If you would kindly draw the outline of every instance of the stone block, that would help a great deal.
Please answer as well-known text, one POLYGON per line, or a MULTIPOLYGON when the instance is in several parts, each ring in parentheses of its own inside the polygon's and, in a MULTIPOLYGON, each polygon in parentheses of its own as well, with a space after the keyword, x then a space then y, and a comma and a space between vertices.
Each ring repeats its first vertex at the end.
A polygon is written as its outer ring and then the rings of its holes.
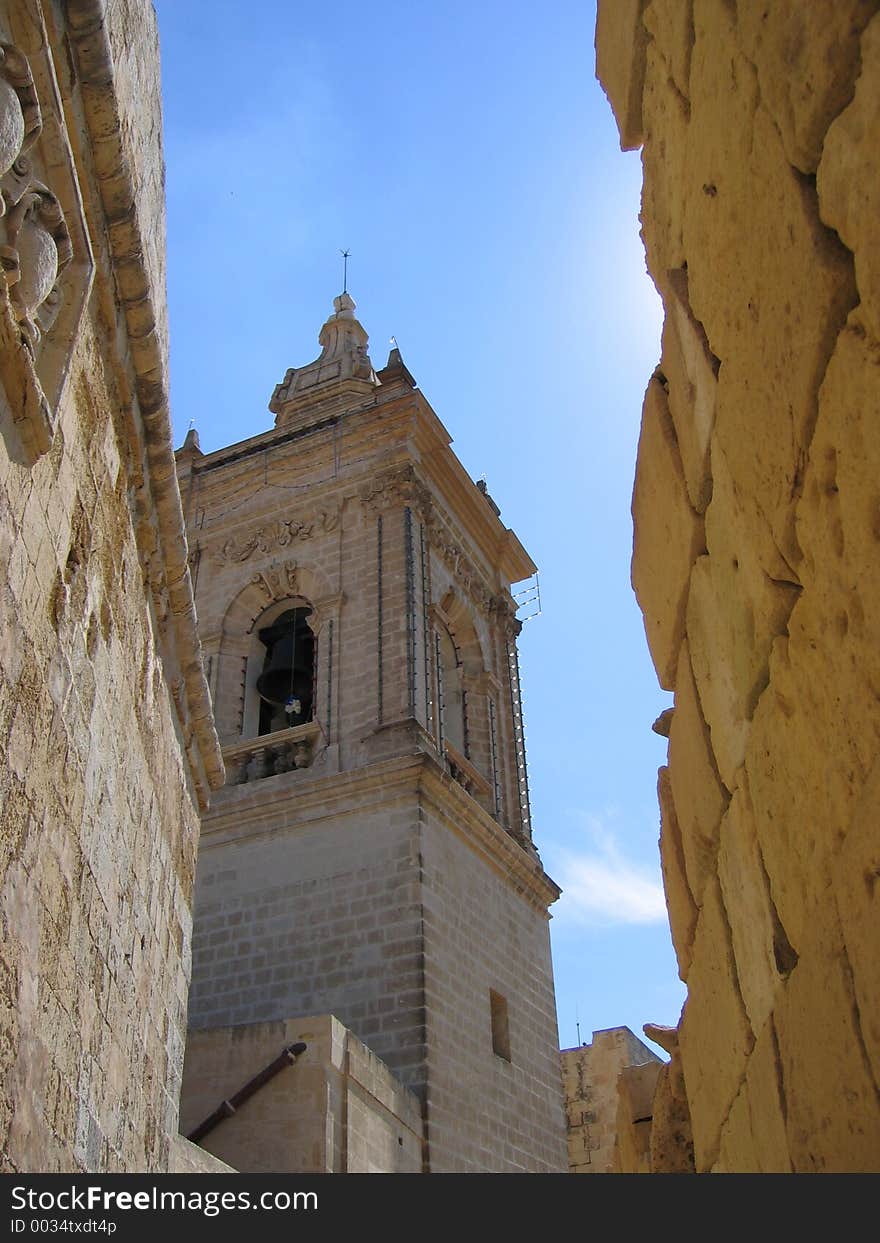
POLYGON ((686 982, 691 960, 694 934, 698 912, 688 882, 679 824, 670 781, 668 768, 662 767, 658 774, 658 796, 661 812, 660 854, 663 880, 673 944, 677 958, 679 977, 686 982))
POLYGON ((610 102, 617 121, 622 151, 642 145, 642 117, 641 104, 648 36, 643 24, 642 15, 646 0, 599 0, 597 11, 596 40, 596 74, 610 102))
POLYGON ((813 0, 806 6, 795 0, 783 0, 771 7, 745 4, 737 12, 737 38, 744 55, 757 69, 762 101, 780 132, 787 160, 802 173, 814 174, 822 156, 828 128, 850 102, 860 67, 864 76, 864 31, 877 9, 873 0, 813 0))
POLYGON ((690 647, 686 640, 681 647, 676 677, 675 706, 669 733, 669 781, 678 827, 687 883, 694 902, 699 907, 707 878, 715 873, 721 820, 729 802, 729 794, 718 776, 708 727, 703 717, 690 660, 690 647))
POLYGON ((720 847, 718 857, 718 874, 729 921, 734 960, 743 1000, 752 1030, 761 1031, 771 1015, 779 988, 797 964, 797 953, 789 941, 774 904, 758 841, 754 812, 747 783, 743 776, 720 827, 720 847))
POLYGON ((718 882, 714 881, 706 886, 695 935, 693 955, 688 981, 688 995, 679 1029, 679 1041, 692 1123, 696 1169, 699 1173, 710 1170, 718 1156, 721 1125, 741 1087, 754 1040, 742 999, 727 919, 718 882))
POLYGON ((684 634, 685 612, 691 567, 704 548, 702 523, 689 504, 673 422, 670 418, 666 390, 657 376, 650 381, 645 398, 632 506, 635 533, 631 579, 644 617, 646 634, 659 681, 665 689, 673 689, 679 649, 684 634))
POLYGON ((774 1013, 786 1111, 786 1132, 794 1173, 880 1173, 880 1115, 876 1103, 876 1086, 861 1034, 851 970, 833 903, 806 928, 800 950, 800 961, 782 991, 774 1013))

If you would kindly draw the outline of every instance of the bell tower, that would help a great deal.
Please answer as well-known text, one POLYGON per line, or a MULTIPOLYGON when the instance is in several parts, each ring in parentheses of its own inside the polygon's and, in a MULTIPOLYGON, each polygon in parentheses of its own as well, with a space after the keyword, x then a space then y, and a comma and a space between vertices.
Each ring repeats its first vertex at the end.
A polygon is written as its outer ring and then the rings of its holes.
POLYGON ((484 489, 472 481, 451 449, 451 439, 395 349, 377 373, 351 296, 344 291, 320 332, 321 355, 307 366, 289 369, 272 395, 273 430, 205 455, 192 431, 177 454, 200 631, 228 779, 203 820, 196 896, 189 1025, 196 1032, 311 1015, 335 1015, 419 1098, 424 1130, 423 1168, 428 1171, 564 1172, 567 1162, 548 920, 559 890, 545 873, 532 840, 519 689, 516 609, 510 586, 534 574, 532 561, 484 489))

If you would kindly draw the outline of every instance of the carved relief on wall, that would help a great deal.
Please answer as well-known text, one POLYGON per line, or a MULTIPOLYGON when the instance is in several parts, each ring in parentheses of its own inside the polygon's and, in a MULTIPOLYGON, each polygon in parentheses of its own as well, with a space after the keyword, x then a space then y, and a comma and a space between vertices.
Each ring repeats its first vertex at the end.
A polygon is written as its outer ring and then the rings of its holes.
POLYGON ((273 566, 262 570, 255 574, 251 581, 262 590, 270 601, 283 599, 297 595, 298 583, 297 562, 291 561, 278 566, 273 566))
POLYGON ((339 510, 322 510, 301 520, 277 521, 262 526, 248 536, 228 539, 219 549, 217 555, 222 562, 243 562, 256 552, 269 553, 275 548, 287 546, 297 540, 306 540, 314 534, 328 533, 333 531, 339 526, 340 516, 339 510))
MULTIPOLYGON (((67 371, 73 340, 91 278, 92 261, 79 204, 79 189, 63 120, 56 110, 51 112, 51 125, 46 127, 31 59, 15 43, 0 40, 0 297, 0 376, 12 418, 18 432, 26 461, 31 461, 47 450, 51 442, 57 405, 67 371), (39 169, 52 167, 52 187, 46 183, 39 169), (80 261, 75 262, 74 232, 80 261)), ((47 94, 54 75, 44 42, 37 53, 47 94)))
POLYGON ((417 477, 412 466, 407 464, 382 471, 361 486, 359 490, 359 498, 362 504, 376 512, 401 505, 411 505, 421 519, 425 519, 433 506, 430 492, 417 477))
POLYGON ((363 505, 376 512, 408 504, 423 523, 429 547, 439 554, 455 581, 482 612, 487 613, 493 597, 478 569, 459 547, 439 515, 429 489, 418 479, 412 466, 408 464, 378 473, 360 488, 359 499, 363 505))
POLYGON ((438 553, 457 584, 462 590, 484 614, 488 614, 494 597, 492 593, 486 586, 480 573, 474 565, 459 548, 437 516, 433 511, 426 522, 426 528, 429 547, 438 553))

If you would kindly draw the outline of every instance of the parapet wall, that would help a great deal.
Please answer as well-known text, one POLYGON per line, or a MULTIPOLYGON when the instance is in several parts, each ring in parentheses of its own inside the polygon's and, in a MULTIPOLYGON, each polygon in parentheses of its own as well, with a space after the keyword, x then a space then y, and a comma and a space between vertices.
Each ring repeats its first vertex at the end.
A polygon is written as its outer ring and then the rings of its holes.
POLYGON ((661 359, 646 391, 635 485, 633 579, 660 684, 676 693, 674 710, 658 728, 669 733, 669 764, 660 771, 661 853, 673 939, 687 995, 678 1038, 698 1171, 863 1171, 880 1169, 880 999, 876 985, 880 697, 880 435, 880 266, 878 259, 880 20, 877 0, 777 0, 761 5, 725 0, 599 0, 596 69, 616 114, 623 148, 643 148, 642 224, 648 267, 666 307, 661 359))

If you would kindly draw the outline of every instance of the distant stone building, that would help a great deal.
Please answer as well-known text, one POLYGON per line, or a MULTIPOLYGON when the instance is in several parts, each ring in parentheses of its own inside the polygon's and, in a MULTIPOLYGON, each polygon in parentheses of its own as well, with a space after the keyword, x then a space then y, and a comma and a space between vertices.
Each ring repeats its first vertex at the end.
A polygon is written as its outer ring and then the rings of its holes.
POLYGON ((662 1062, 627 1026, 594 1032, 592 1043, 560 1051, 567 1122, 569 1169, 572 1174, 615 1173, 615 1146, 618 1130, 619 1079, 627 1068, 637 1068, 642 1074, 651 1076, 651 1093, 662 1062))
MULTIPOLYGON (((287 373, 272 395, 273 430, 205 455, 192 432, 178 455, 201 637, 228 778, 202 822, 190 1004, 191 1038, 183 1100, 185 1128, 198 1122, 212 1083, 222 1098, 241 1084, 216 1078, 217 1059, 255 1024, 263 1032, 309 1015, 333 1015, 419 1100, 425 1171, 549 1171, 565 1169, 565 1138, 547 912, 560 891, 543 871, 531 832, 516 644, 519 625, 510 585, 533 575, 534 565, 486 492, 470 479, 450 448, 450 438, 394 349, 384 369, 374 372, 352 298, 343 292, 320 333, 321 357, 287 373)), ((258 1153, 241 1118, 223 1157, 241 1169, 301 1169, 299 1153, 279 1148, 258 1153)))

